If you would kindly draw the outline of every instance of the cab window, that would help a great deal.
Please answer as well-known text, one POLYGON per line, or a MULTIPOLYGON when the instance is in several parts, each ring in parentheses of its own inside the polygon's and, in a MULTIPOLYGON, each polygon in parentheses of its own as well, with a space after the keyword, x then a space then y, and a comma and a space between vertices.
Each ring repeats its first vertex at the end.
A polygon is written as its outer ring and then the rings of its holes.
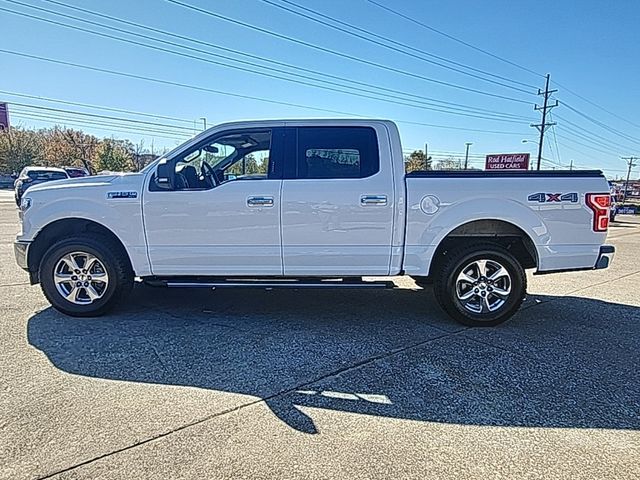
POLYGON ((271 171, 271 130, 254 130, 242 132, 233 132, 216 138, 210 143, 206 143, 189 151, 175 162, 175 190, 184 190, 208 189, 232 181, 268 179, 271 171))
POLYGON ((379 149, 375 129, 368 127, 348 127, 298 127, 297 132, 297 178, 304 179, 323 179, 364 178, 379 172, 379 149))

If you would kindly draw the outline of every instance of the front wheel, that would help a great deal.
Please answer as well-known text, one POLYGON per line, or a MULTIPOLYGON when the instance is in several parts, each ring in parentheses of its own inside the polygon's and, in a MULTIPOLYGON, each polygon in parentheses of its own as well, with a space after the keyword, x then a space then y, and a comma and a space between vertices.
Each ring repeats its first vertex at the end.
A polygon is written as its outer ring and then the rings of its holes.
POLYGON ((453 318, 466 326, 495 326, 509 319, 519 308, 526 294, 526 276, 524 270, 518 261, 509 251, 498 245, 487 243, 471 245, 453 250, 447 254, 446 260, 442 263, 434 281, 434 294, 441 307, 453 318))
POLYGON ((87 234, 56 242, 44 255, 40 267, 39 275, 42 289, 44 294, 53 307, 65 314, 79 317, 98 316, 109 310, 129 292, 133 284, 133 273, 127 259, 114 242, 102 236, 87 234))

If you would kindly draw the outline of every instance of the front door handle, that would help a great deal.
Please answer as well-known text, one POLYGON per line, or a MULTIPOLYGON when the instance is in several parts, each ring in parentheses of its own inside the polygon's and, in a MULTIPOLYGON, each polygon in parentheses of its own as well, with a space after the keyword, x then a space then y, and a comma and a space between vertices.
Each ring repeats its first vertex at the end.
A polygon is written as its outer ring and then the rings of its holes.
POLYGON ((360 202, 363 206, 368 205, 372 205, 387 206, 387 195, 364 195, 360 197, 360 202))
POLYGON ((247 200, 247 205, 250 207, 272 207, 274 204, 274 198, 265 196, 256 196, 254 197, 249 197, 247 200))

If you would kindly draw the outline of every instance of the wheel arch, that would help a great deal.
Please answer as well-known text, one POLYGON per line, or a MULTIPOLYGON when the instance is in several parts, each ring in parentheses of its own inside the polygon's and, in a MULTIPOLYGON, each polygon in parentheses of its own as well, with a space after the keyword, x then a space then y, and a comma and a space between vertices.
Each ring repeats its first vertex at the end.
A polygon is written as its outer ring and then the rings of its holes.
POLYGON ((127 250, 119 237, 111 230, 107 227, 93 220, 81 218, 64 218, 52 222, 48 224, 38 232, 30 246, 27 260, 32 284, 39 283, 39 268, 45 253, 53 244, 62 239, 69 238, 74 235, 85 233, 94 233, 103 235, 117 246, 119 253, 126 259, 129 268, 133 271, 132 261, 127 250))
POLYGON ((448 232, 439 243, 434 253, 429 266, 429 276, 433 275, 446 258, 447 252, 466 244, 481 241, 496 243, 511 252, 523 268, 536 268, 539 262, 538 253, 534 243, 530 236, 520 227, 508 221, 500 219, 481 219, 469 221, 457 226, 448 232))

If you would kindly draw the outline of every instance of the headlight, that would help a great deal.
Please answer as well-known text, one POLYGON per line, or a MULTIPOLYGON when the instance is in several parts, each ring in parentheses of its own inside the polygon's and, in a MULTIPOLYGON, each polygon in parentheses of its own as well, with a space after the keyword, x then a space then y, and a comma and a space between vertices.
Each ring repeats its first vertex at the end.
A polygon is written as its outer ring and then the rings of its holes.
POLYGON ((25 212, 31 207, 32 203, 32 199, 28 197, 23 197, 21 201, 21 211, 24 212, 25 212))

